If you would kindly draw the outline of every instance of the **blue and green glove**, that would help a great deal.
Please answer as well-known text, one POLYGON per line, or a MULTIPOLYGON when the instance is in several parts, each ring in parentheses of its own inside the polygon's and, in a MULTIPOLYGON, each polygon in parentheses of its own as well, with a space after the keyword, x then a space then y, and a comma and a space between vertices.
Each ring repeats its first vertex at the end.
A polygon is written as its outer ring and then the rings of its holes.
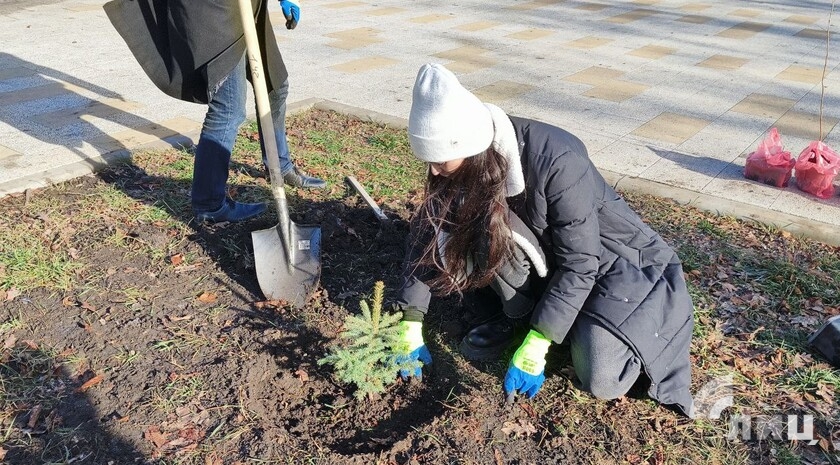
POLYGON ((300 7, 295 1, 291 0, 280 0, 280 5, 284 16, 286 20, 286 27, 290 30, 295 28, 298 23, 300 19, 300 7))
POLYGON ((545 358, 549 348, 551 341, 535 330, 530 330, 523 342, 514 355, 504 380, 504 390, 508 397, 517 392, 525 394, 530 398, 535 397, 545 380, 544 370, 546 362, 545 358))
POLYGON ((404 369, 400 370, 400 376, 404 379, 413 376, 418 377, 422 377, 422 372, 421 367, 432 363, 431 355, 423 340, 422 333, 422 322, 416 321, 402 321, 399 323, 400 331, 400 340, 399 344, 395 349, 397 353, 396 361, 398 364, 407 362, 418 361, 422 364, 412 371, 404 369))

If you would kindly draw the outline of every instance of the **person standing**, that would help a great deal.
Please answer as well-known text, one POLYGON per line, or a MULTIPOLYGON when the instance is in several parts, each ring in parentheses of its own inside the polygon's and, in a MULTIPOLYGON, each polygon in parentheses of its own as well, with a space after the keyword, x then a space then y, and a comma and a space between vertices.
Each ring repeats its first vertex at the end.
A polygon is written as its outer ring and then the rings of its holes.
MULTIPOLYGON (((527 332, 511 359, 502 386, 506 394, 536 396, 545 379, 546 354, 552 344, 568 344, 576 376, 575 385, 601 399, 613 399, 627 394, 636 384, 647 387, 648 396, 693 417, 690 352, 693 323, 693 306, 676 252, 644 222, 606 182, 589 159, 583 142, 565 130, 539 121, 511 116, 495 105, 485 104, 461 85, 455 75, 440 64, 427 64, 420 68, 415 83, 408 127, 410 144, 415 157, 429 164, 424 200, 412 219, 398 304, 403 311, 401 346, 396 351, 398 356, 428 365, 433 359, 424 342, 422 322, 433 295, 457 295, 469 291, 494 296, 499 315, 468 331, 461 343, 461 351, 467 359, 487 359, 501 355, 515 340, 515 321, 523 321, 527 332)), ((422 375, 421 368, 400 374, 405 377, 422 375)))
MULTIPOLYGON (((238 129, 246 118, 247 82, 251 75, 246 63, 245 43, 237 3, 229 1, 196 2, 188 0, 114 0, 103 6, 109 18, 153 83, 170 96, 189 102, 207 104, 208 108, 195 152, 191 200, 193 212, 198 221, 207 223, 243 221, 261 214, 266 208, 265 203, 240 203, 227 196, 226 189, 231 155, 238 129)), ((286 101, 288 94, 288 74, 277 44, 267 9, 267 0, 252 0, 264 67, 284 184, 302 188, 325 188, 324 180, 309 176, 293 165, 290 157, 285 128, 286 101)), ((293 0, 280 0, 287 29, 294 29, 300 18, 300 8, 293 0)), ((260 141, 265 164, 265 146, 260 141)))

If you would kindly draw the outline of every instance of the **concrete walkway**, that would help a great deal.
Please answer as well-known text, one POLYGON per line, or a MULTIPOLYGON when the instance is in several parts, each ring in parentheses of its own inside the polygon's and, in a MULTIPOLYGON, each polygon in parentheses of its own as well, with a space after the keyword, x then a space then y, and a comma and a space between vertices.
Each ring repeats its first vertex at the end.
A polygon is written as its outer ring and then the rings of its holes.
MULTIPOLYGON (((822 134, 829 145, 840 150, 840 50, 832 36, 826 69, 826 37, 831 1, 775 0, 760 2, 721 0, 683 0, 589 1, 571 0, 445 1, 311 0, 302 2, 302 21, 295 31, 285 31, 278 5, 271 1, 275 29, 291 75, 291 102, 299 107, 314 104, 404 124, 410 107, 411 89, 418 68, 427 61, 443 63, 483 100, 496 103, 511 114, 539 119, 565 127, 583 139, 596 165, 616 186, 674 198, 709 210, 750 217, 833 243, 840 243, 840 196, 824 201, 791 187, 782 190, 743 179, 744 160, 772 126, 779 128, 785 148, 795 155, 822 134)), ((105 16, 101 1, 70 0, 57 2, 0 0, 0 196, 78 176, 131 149, 196 138, 206 108, 170 99, 151 84, 105 16)))

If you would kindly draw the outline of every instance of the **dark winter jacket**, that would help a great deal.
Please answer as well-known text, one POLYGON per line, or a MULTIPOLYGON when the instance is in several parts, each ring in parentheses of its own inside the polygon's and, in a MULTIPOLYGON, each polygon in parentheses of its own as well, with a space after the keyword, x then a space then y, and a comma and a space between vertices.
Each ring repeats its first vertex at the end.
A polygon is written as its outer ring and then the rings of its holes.
MULTIPOLYGON (((207 103, 215 90, 242 58, 246 49, 237 0, 113 0, 103 6, 113 25, 123 38, 143 69, 156 86, 170 96, 193 103, 207 103)), ((268 90, 278 87, 286 80, 287 74, 267 12, 267 0, 252 0, 268 90)))
MULTIPOLYGON (((652 382, 648 395, 661 403, 676 405, 689 416, 691 409, 689 350, 693 326, 693 307, 677 255, 624 201, 603 179, 589 159, 583 143, 565 130, 543 123, 521 118, 511 117, 518 141, 526 186, 524 202, 509 201, 511 208, 530 230, 547 258, 549 269, 544 290, 534 306, 531 322, 533 327, 556 343, 563 341, 579 313, 584 313, 597 319, 628 345, 642 361, 645 372, 652 382)), ((404 307, 426 312, 430 296, 428 287, 416 278, 407 277, 400 302, 404 307)))

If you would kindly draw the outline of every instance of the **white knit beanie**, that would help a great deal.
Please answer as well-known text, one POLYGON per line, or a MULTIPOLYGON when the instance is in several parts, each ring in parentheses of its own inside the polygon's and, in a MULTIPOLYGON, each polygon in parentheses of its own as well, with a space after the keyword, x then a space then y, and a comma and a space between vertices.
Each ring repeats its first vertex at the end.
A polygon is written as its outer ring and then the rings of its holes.
POLYGON ((416 157, 425 162, 438 163, 460 158, 470 157, 478 154, 490 147, 493 139, 493 125, 489 111, 478 98, 462 86, 452 72, 438 64, 425 64, 420 68, 414 85, 412 105, 409 117, 408 133, 411 147, 416 157))
POLYGON ((410 145, 416 157, 422 161, 433 163, 439 163, 455 159, 471 157, 483 152, 491 146, 508 159, 507 196, 520 194, 525 188, 519 151, 519 146, 512 124, 504 111, 494 105, 482 103, 478 98, 462 86, 452 72, 438 64, 425 64, 419 70, 414 87, 408 127, 410 145))

